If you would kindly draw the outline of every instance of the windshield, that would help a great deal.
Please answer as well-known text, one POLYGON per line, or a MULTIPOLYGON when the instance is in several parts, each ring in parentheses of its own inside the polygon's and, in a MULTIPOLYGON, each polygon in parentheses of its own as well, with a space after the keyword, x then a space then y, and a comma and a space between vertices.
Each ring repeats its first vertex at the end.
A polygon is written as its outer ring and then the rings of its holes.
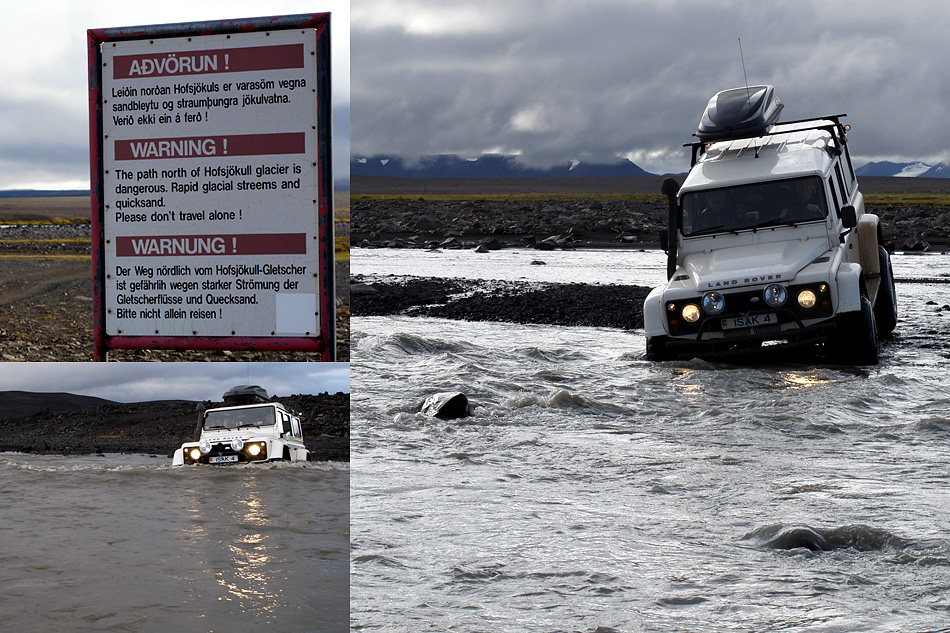
POLYGON ((231 429, 243 426, 269 426, 275 424, 274 407, 260 407, 249 409, 221 410, 212 410, 207 412, 204 424, 204 429, 231 429))
POLYGON ((681 198, 682 210, 682 233, 686 236, 724 232, 730 232, 820 220, 826 217, 827 209, 821 177, 816 176, 806 177, 685 193, 681 198))

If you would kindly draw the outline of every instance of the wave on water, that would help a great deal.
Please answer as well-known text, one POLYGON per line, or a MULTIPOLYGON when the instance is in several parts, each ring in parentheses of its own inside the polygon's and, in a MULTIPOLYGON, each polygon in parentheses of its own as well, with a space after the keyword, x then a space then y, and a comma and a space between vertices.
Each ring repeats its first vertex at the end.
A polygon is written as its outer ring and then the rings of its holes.
POLYGON ((388 335, 365 336, 360 339, 359 346, 361 353, 374 352, 398 353, 402 355, 410 356, 418 354, 465 353, 471 349, 470 345, 458 342, 435 339, 408 333, 400 332, 388 335))
POLYGON ((393 568, 404 569, 408 567, 394 558, 389 557, 379 554, 365 554, 363 555, 358 555, 353 557, 351 562, 355 565, 365 565, 367 564, 393 568))
POLYGON ((922 419, 913 424, 912 428, 917 431, 926 432, 930 432, 945 433, 950 432, 950 419, 943 417, 934 416, 922 419))
POLYGON ((594 404, 581 395, 574 394, 565 389, 559 389, 547 394, 529 393, 521 393, 508 398, 504 404, 512 409, 518 409, 536 406, 544 408, 559 409, 589 408, 594 404))
POLYGON ((536 346, 514 349, 513 355, 534 360, 552 363, 581 362, 589 359, 582 351, 571 348, 567 348, 547 349, 536 346))
POLYGON ((73 456, 51 455, 33 455, 26 453, 8 453, 0 457, 0 469, 8 469, 12 471, 54 473, 107 472, 153 472, 170 466, 170 461, 165 455, 129 454, 79 455, 73 456))

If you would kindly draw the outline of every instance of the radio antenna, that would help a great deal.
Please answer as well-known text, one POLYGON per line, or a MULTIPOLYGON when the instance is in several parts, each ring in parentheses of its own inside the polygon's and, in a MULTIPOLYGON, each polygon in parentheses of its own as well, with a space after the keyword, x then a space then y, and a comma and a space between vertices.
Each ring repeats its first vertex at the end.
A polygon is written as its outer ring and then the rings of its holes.
MULTIPOLYGON (((740 59, 743 71, 744 79, 747 92, 747 98, 751 100, 751 91, 748 80, 747 76, 746 69, 744 62, 744 58, 741 45, 741 36, 738 40, 740 55, 740 59)), ((759 147, 755 139, 752 140, 754 150, 754 154, 755 158, 759 158, 759 147)))
POLYGON ((744 60, 741 43, 741 36, 738 40, 740 55, 740 59, 743 71, 744 79, 747 90, 747 95, 749 92, 749 85, 745 67, 744 60))

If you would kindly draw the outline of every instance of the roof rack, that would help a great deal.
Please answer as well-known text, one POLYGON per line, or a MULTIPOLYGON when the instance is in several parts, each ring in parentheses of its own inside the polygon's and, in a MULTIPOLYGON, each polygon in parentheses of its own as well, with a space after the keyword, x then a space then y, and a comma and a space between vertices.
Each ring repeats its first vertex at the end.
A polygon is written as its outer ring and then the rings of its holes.
POLYGON ((224 402, 229 405, 242 405, 264 403, 268 402, 268 398, 266 390, 259 386, 253 385, 239 385, 233 387, 223 394, 223 398, 224 402))
POLYGON ((718 142, 725 142, 747 138, 764 138, 774 135, 792 132, 799 132, 813 130, 823 130, 828 132, 833 138, 835 155, 840 155, 843 150, 843 146, 847 144, 846 133, 851 127, 841 123, 840 119, 848 115, 843 113, 838 114, 777 123, 776 126, 784 127, 790 125, 815 122, 815 125, 794 130, 782 130, 774 131, 774 127, 756 136, 745 135, 714 140, 702 140, 684 144, 683 147, 692 147, 691 168, 712 144, 718 142))

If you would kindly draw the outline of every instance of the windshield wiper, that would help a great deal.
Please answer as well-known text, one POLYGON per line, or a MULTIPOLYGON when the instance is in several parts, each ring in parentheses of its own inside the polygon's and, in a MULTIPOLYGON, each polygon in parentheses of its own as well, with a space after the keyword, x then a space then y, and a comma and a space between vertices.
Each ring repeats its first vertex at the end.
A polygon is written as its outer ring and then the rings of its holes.
POLYGON ((734 228, 729 228, 723 225, 716 225, 718 226, 709 227, 697 230, 692 232, 688 237, 693 237, 699 235, 703 235, 715 233, 720 232, 724 232, 729 233, 738 234, 738 230, 734 228))
POLYGON ((805 220, 793 220, 781 218, 775 218, 758 223, 749 227, 751 230, 755 230, 771 226, 794 226, 798 223, 805 220))

